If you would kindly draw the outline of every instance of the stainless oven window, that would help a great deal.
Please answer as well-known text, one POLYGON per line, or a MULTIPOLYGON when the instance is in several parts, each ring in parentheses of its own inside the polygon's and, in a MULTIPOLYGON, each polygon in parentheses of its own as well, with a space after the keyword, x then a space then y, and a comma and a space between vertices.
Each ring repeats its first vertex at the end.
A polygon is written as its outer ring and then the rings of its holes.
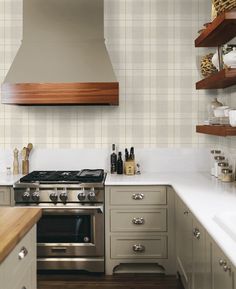
POLYGON ((93 242, 92 238, 93 238, 92 234, 93 222, 93 215, 89 214, 64 214, 44 214, 38 224, 37 229, 37 239, 39 243, 88 243, 93 242))

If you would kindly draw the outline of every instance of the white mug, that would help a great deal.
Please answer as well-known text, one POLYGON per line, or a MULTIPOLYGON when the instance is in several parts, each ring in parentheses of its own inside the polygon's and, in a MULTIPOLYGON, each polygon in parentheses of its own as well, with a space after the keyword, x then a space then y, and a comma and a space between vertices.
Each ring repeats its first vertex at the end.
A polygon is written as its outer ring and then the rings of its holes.
POLYGON ((230 110, 229 113, 229 120, 230 124, 232 127, 236 127, 236 110, 234 109, 235 110, 230 110))

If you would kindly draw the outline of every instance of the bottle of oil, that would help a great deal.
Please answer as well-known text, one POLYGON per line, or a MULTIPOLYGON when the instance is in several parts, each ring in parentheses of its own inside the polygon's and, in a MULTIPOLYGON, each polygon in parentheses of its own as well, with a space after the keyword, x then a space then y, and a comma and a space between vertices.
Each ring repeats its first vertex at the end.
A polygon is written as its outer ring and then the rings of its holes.
POLYGON ((114 143, 112 146, 112 152, 110 156, 110 170, 111 174, 113 174, 117 172, 117 157, 115 145, 114 143))
POLYGON ((122 153, 120 152, 118 153, 117 168, 117 174, 123 174, 123 166, 122 153))

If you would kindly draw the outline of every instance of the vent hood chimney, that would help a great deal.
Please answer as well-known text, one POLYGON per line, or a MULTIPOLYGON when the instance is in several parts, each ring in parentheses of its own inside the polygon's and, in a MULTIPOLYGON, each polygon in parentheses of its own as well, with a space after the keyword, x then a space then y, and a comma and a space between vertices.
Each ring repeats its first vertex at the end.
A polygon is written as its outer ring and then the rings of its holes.
POLYGON ((112 66, 104 41, 104 0, 23 0, 23 39, 22 44, 2 85, 2 103, 9 104, 34 105, 60 105, 64 104, 109 105, 118 105, 119 85, 116 79, 112 66))

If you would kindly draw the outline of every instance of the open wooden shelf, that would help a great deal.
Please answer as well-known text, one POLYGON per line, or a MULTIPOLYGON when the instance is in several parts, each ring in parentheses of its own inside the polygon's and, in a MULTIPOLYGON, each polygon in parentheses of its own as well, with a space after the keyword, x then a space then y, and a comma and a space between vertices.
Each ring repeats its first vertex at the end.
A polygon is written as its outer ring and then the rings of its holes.
POLYGON ((229 11, 221 13, 219 16, 214 19, 212 23, 207 26, 207 27, 199 36, 195 41, 195 47, 214 47, 225 44, 226 43, 236 36, 236 9, 234 9, 229 11))
POLYGON ((218 136, 225 136, 223 137, 230 136, 236 136, 236 127, 232 127, 229 125, 197 125, 196 128, 196 132, 206 134, 218 136))
POLYGON ((201 80, 196 83, 196 88, 197 90, 204 89, 219 89, 228 87, 236 84, 236 70, 235 68, 233 69, 224 69, 206 78, 201 80))

